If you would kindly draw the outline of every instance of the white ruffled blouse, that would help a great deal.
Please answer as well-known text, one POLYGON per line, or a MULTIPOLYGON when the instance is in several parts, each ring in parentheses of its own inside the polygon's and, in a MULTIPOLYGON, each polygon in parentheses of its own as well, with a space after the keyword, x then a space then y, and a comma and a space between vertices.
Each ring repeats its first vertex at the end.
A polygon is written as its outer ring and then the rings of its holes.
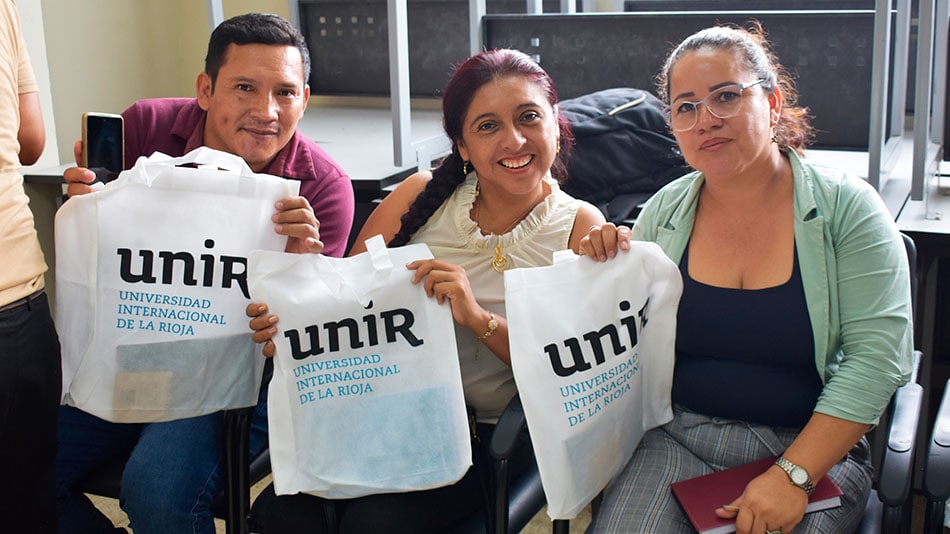
MULTIPOLYGON (((567 249, 576 214, 583 202, 564 193, 550 176, 544 178, 552 192, 511 230, 501 235, 483 235, 470 216, 477 193, 477 178, 474 170, 412 238, 411 243, 427 243, 435 258, 460 265, 464 268, 480 305, 498 315, 505 316, 503 274, 495 271, 491 265, 497 245, 508 260, 508 269, 551 265, 554 251, 567 249)), ((511 369, 492 354, 472 332, 456 324, 456 333, 463 384, 467 404, 474 407, 479 421, 494 422, 516 391, 511 369)))

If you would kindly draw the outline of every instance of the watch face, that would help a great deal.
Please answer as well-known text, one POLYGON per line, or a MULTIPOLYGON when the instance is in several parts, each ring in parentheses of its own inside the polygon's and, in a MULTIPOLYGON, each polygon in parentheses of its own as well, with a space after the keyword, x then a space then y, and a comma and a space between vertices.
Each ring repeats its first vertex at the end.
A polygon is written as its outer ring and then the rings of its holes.
POLYGON ((807 472, 803 468, 797 467, 791 471, 790 476, 793 482, 797 485, 803 485, 807 481, 808 477, 807 472))

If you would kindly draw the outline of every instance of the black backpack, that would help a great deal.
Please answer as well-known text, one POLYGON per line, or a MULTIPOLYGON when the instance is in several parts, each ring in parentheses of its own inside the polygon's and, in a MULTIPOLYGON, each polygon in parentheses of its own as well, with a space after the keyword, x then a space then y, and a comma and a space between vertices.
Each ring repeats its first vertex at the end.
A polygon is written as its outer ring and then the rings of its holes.
POLYGON ((610 222, 629 225, 639 212, 639 207, 654 193, 672 180, 693 170, 685 162, 665 121, 662 102, 650 92, 633 88, 612 88, 561 101, 559 107, 571 125, 575 139, 575 144, 568 163, 569 179, 561 187, 571 195, 595 204, 610 222))

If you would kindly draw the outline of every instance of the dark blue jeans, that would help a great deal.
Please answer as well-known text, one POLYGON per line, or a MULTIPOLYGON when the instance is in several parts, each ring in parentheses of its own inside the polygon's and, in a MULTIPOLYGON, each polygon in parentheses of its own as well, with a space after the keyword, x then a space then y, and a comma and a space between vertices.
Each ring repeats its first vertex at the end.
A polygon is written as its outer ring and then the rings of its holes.
MULTIPOLYGON (((122 477, 120 505, 127 514, 135 534, 160 534, 177 533, 214 534, 215 530, 211 508, 214 497, 222 490, 225 476, 223 462, 224 418, 222 413, 161 423, 123 424, 108 422, 73 407, 63 406, 60 410, 58 430, 59 444, 56 466, 60 533, 90 534, 114 531, 111 522, 95 508, 86 496, 76 489, 76 484, 86 475, 121 458, 128 458, 122 477)), ((267 445, 266 387, 262 392, 252 420, 250 449, 252 458, 267 445)))
POLYGON ((56 450, 56 419, 62 385, 60 347, 45 295, 41 295, 13 309, 0 312, 0 456, 5 462, 3 483, 0 487, 0 508, 10 511, 2 517, 2 528, 11 532, 56 532, 54 465, 56 450))

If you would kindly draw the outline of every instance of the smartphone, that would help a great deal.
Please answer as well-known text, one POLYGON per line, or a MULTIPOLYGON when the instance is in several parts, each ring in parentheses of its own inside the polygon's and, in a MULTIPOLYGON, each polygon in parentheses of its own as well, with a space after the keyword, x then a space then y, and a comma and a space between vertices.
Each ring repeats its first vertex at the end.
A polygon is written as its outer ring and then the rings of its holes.
POLYGON ((97 179, 105 183, 115 179, 123 169, 124 163, 124 124, 122 115, 115 114, 92 112, 82 114, 82 158, 81 165, 96 173, 97 179))

